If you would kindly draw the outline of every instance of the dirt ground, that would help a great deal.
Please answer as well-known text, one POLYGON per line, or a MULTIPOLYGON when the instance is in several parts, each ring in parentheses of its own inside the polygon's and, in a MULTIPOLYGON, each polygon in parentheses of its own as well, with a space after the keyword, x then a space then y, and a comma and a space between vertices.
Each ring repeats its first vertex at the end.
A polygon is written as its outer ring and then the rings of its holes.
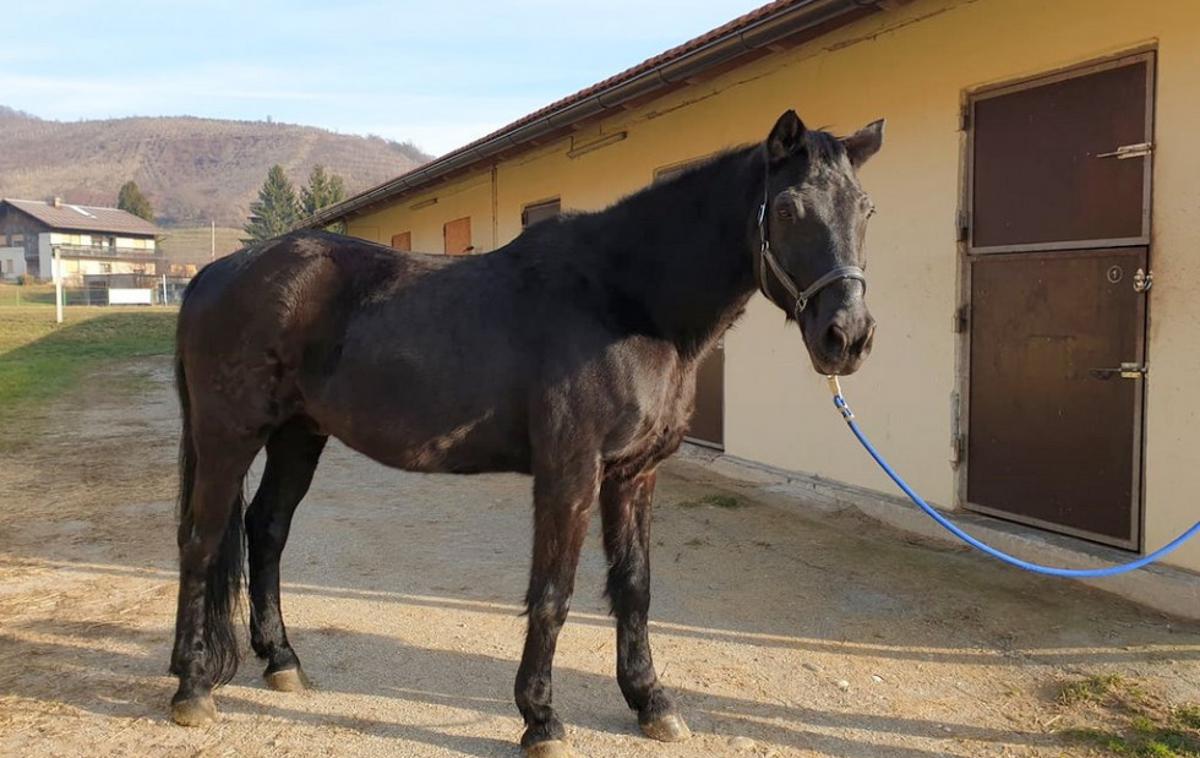
MULTIPOLYGON (((435 755, 516 756, 521 723, 510 696, 524 629, 518 603, 524 592, 530 536, 529 480, 519 476, 431 477, 388 470, 333 443, 297 519, 284 561, 284 609, 290 636, 317 689, 295 695, 268 691, 252 656, 217 698, 221 719, 208 729, 177 728, 165 718, 175 681, 166 675, 174 608, 173 498, 177 417, 165 360, 153 359, 106 371, 45 412, 37 443, 0 461, 0 755, 435 755)), ((1200 627, 1162 617, 1094 590, 1026 575, 942 545, 922 542, 849 513, 821 513, 746 485, 717 479, 692 463, 671 463, 660 480, 654 524, 653 628, 656 664, 696 735, 689 742, 666 746, 643 740, 614 683, 614 635, 601 595, 604 562, 595 527, 584 552, 572 614, 561 638, 555 671, 555 703, 582 755, 700 756, 734 754, 922 758, 928 756, 1047 756, 1104 754, 1069 729, 1112 726, 1114 716, 1100 706, 1059 697, 1063 682, 1117 676, 1169 706, 1200 702, 1200 627)))

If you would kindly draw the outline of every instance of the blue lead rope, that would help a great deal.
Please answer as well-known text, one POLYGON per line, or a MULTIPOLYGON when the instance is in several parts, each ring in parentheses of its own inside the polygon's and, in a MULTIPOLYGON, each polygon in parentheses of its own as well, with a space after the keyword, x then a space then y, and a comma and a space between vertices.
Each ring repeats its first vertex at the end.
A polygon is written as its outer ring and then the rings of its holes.
POLYGON ((984 543, 968 534, 927 503, 886 461, 867 438, 854 420, 854 415, 842 394, 837 377, 829 376, 828 380, 834 403, 852 432, 864 448, 894 483, 919 507, 936 522, 967 544, 1005 563, 1027 571, 1045 575, 1077 579, 1115 576, 1133 571, 1158 561, 1174 551, 1188 540, 1200 532, 1200 521, 1168 544, 1155 551, 1131 562, 1107 567, 1090 569, 1070 569, 1046 566, 1025 561, 1003 552, 984 543))

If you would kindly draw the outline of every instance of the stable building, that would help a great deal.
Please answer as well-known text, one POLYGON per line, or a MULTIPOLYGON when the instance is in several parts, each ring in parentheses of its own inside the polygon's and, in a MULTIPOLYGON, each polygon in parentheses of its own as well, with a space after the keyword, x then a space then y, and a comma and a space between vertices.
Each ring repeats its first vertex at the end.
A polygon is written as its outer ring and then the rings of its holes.
MULTIPOLYGON (((594 210, 729 146, 763 139, 780 113, 794 107, 807 123, 846 133, 886 116, 885 146, 860 177, 879 209, 868 233, 869 305, 878 322, 873 355, 844 385, 868 433, 917 488, 942 508, 970 512, 1038 544, 1076 552, 1090 562, 1154 549, 1195 522, 1200 514, 1200 297, 1200 143, 1200 3, 1187 0, 1129 3, 1122 0, 780 0, 518 120, 505 128, 324 211, 307 223, 346 222, 348 234, 405 249, 460 255, 496 250, 539 219, 567 209, 594 210)), ((893 488, 848 437, 803 349, 800 336, 764 298, 757 296, 703 371, 692 434, 697 442, 720 449, 726 461, 781 473, 834 500, 891 502, 893 488)), ((1169 565, 1200 572, 1200 542, 1172 554, 1169 565)), ((1200 582, 1181 576, 1195 602, 1200 582)))

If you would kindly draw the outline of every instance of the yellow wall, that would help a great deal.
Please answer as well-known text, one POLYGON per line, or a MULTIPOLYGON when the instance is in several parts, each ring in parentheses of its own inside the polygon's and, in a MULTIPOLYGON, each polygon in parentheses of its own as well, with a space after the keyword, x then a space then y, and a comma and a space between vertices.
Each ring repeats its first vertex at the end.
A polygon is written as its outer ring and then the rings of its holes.
POLYGON ((412 250, 443 253, 443 226, 447 221, 470 216, 472 243, 478 252, 486 252, 498 246, 493 238, 492 208, 492 181, 490 167, 459 181, 439 187, 435 191, 407 196, 396 204, 351 221, 347 233, 366 239, 389 244, 393 234, 411 231, 412 250), (430 205, 429 201, 436 198, 436 202, 430 205))
MULTIPOLYGON (((574 136, 578 143, 626 130, 628 138, 571 160, 568 139, 501 163, 496 170, 497 241, 502 244, 519 232, 522 205, 558 195, 564 209, 598 209, 651 181, 655 169, 711 153, 725 146, 762 138, 780 112, 794 106, 808 122, 845 133, 883 115, 889 122, 884 150, 863 171, 863 181, 880 210, 870 229, 870 305, 879 322, 874 353, 861 373, 845 384, 874 441, 928 498, 943 505, 956 504, 956 473, 949 461, 953 394, 959 389, 956 370, 960 339, 951 329, 959 283, 959 255, 952 228, 960 197, 962 136, 957 127, 963 94, 975 88, 1041 73, 1150 44, 1158 49, 1152 258, 1156 281, 1152 295, 1146 418, 1146 546, 1152 549, 1191 524, 1200 512, 1200 400, 1199 299, 1200 181, 1200 3, 1190 0, 1133 3, 1121 0, 919 0, 896 11, 876 15, 794 50, 778 53, 615 117, 574 136)), ((891 487, 848 438, 793 329, 785 329, 779 312, 756 295, 744 319, 726 338, 726 451, 732 455, 885 491, 891 487)), ((493 222, 491 166, 469 177, 350 221, 349 233, 386 242, 392 233, 412 229, 415 250, 441 251, 441 223, 469 213, 477 240, 493 222), (439 204, 414 213, 409 206, 435 194, 439 204)), ((1200 543, 1177 552, 1173 562, 1200 571, 1200 543)))

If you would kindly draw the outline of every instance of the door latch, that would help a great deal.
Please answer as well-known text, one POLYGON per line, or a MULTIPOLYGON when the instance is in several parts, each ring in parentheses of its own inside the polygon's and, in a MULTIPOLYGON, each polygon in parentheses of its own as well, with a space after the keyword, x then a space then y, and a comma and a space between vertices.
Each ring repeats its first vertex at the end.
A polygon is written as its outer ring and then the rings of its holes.
POLYGON ((1153 282, 1153 275, 1152 271, 1144 270, 1138 267, 1132 279, 1134 291, 1138 293, 1143 293, 1147 292, 1152 288, 1153 282))
POLYGON ((1153 147, 1152 142, 1143 142, 1120 146, 1114 151, 1103 153, 1099 153, 1094 157, 1101 158, 1115 157, 1119 160, 1129 159, 1147 156, 1152 153, 1153 147))
POLYGON ((1089 374, 1092 378, 1100 380, 1108 380, 1118 376, 1124 379, 1142 379, 1147 374, 1148 370, 1146 366, 1135 362, 1123 362, 1119 368, 1095 368, 1090 370, 1089 374))

